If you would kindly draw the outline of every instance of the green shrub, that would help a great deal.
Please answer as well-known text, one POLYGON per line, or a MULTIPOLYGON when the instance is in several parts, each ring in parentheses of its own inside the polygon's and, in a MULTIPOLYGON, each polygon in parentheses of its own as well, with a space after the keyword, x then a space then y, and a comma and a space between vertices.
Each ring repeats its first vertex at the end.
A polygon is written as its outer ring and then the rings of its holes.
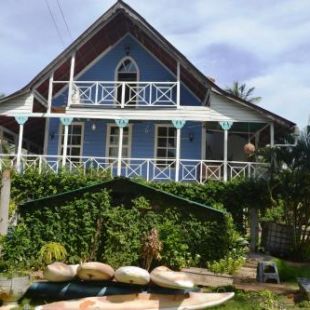
POLYGON ((77 263, 83 260, 95 260, 107 262, 116 268, 122 265, 142 265, 143 261, 142 253, 145 236, 153 228, 157 229, 162 247, 160 256, 153 261, 153 266, 164 264, 176 269, 187 266, 205 266, 206 261, 217 260, 226 256, 234 245, 235 236, 239 236, 235 231, 231 216, 224 215, 216 219, 203 220, 188 212, 184 213, 177 207, 153 209, 149 201, 142 197, 136 197, 129 206, 114 206, 108 191, 102 190, 95 193, 86 193, 69 201, 60 201, 51 206, 47 205, 20 208, 20 222, 10 235, 6 237, 3 243, 3 260, 10 266, 17 266, 21 268, 40 267, 38 253, 41 247, 48 242, 54 242, 61 243, 67 251, 67 263, 77 263))

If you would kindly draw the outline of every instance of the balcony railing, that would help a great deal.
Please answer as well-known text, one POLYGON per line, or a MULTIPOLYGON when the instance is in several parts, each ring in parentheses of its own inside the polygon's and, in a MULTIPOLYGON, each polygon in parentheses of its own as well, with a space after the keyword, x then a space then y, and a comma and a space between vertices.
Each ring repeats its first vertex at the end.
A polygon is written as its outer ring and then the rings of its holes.
MULTIPOLYGON (((148 181, 175 181, 176 171, 176 161, 172 160, 147 158, 122 158, 121 163, 120 175, 125 177, 134 178, 140 177, 144 178, 148 181)), ((181 159, 179 163, 179 181, 184 182, 193 182, 204 183, 209 180, 213 180, 222 181, 224 173, 224 162, 220 160, 201 160, 181 159)), ((117 158, 99 157, 85 157, 67 156, 65 168, 70 171, 79 170, 86 174, 88 172, 97 173, 104 172, 116 177, 119 163, 117 158)), ((263 163, 230 161, 227 163, 228 173, 228 180, 239 178, 266 178, 269 174, 269 164, 263 163)), ((20 171, 24 172, 32 168, 38 169, 40 173, 46 170, 50 170, 56 173, 62 169, 62 156, 32 155, 22 155, 20 171)), ((4 165, 14 167, 16 164, 16 155, 10 155, 2 154, 0 157, 0 169, 3 169, 4 165)))
MULTIPOLYGON (((110 81, 74 81, 72 84, 71 101, 69 97, 68 104, 71 105, 96 106, 127 108, 125 107, 152 107, 156 106, 161 107, 177 107, 179 104, 179 97, 177 93, 179 92, 178 82, 142 82, 138 81, 132 82, 110 81)), ((62 86, 70 86, 69 81, 54 81, 53 84, 62 84, 62 86)))

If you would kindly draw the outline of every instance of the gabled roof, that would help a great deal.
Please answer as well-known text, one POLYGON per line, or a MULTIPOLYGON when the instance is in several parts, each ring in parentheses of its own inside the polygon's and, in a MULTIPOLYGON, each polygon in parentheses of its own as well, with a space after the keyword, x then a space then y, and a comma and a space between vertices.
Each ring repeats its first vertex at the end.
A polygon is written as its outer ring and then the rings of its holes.
POLYGON ((74 51, 77 55, 76 59, 75 74, 81 72, 89 63, 126 34, 130 33, 158 58, 169 70, 176 74, 177 62, 179 61, 181 65, 181 79, 203 102, 208 92, 212 89, 229 99, 247 106, 263 114, 272 120, 289 128, 295 126, 294 123, 273 113, 234 96, 226 92, 213 82, 214 81, 206 76, 198 69, 140 15, 128 5, 121 0, 119 0, 84 32, 68 47, 48 65, 23 88, 17 92, 1 100, 0 102, 5 101, 24 92, 28 92, 36 88, 43 96, 47 97, 48 81, 48 76, 54 71, 54 80, 69 80, 70 57, 74 51))
POLYGON ((217 217, 223 219, 224 212, 194 201, 154 188, 145 184, 139 183, 127 178, 121 177, 117 177, 112 180, 102 182, 70 191, 26 202, 19 206, 19 211, 22 213, 30 209, 44 207, 44 206, 53 207, 54 205, 65 204, 65 202, 70 201, 79 197, 86 193, 94 193, 106 189, 110 191, 112 198, 119 197, 126 197, 125 201, 130 200, 139 196, 144 196, 154 204, 165 202, 164 204, 167 208, 172 206, 180 208, 183 212, 190 213, 195 213, 199 215, 203 218, 217 217))

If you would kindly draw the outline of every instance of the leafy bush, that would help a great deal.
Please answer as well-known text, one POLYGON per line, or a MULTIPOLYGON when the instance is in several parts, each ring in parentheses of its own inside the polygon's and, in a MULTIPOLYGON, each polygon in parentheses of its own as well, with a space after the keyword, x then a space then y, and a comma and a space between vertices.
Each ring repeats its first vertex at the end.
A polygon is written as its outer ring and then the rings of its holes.
POLYGON ((10 266, 17 266, 21 268, 40 267, 38 253, 41 247, 48 242, 57 242, 62 244, 67 252, 67 263, 77 263, 81 260, 95 260, 107 262, 116 268, 122 265, 143 265, 142 251, 145 237, 153 228, 157 229, 162 247, 160 255, 153 260, 153 265, 165 264, 173 268, 179 268, 190 265, 195 266, 205 266, 206 261, 217 260, 227 255, 233 244, 234 236, 237 236, 230 216, 226 215, 217 219, 202 220, 189 212, 185 214, 176 208, 154 209, 144 197, 138 197, 132 201, 131 205, 113 206, 108 191, 102 190, 95 193, 85 193, 81 196, 67 201, 57 202, 54 206, 44 205, 21 209, 21 221, 11 234, 5 238, 3 245, 3 260, 10 266))
POLYGON ((28 169, 22 174, 16 173, 12 175, 12 184, 11 195, 15 202, 25 202, 30 200, 42 198, 47 196, 65 192, 107 180, 111 178, 107 172, 93 173, 90 172, 85 174, 83 171, 76 170, 72 172, 67 170, 63 170, 58 173, 55 173, 50 170, 44 170, 39 174, 37 169, 33 168, 34 169, 28 169))
POLYGON ((234 274, 245 262, 245 258, 243 257, 236 257, 233 255, 229 255, 218 261, 211 262, 207 264, 207 268, 211 271, 215 273, 217 273, 234 274))

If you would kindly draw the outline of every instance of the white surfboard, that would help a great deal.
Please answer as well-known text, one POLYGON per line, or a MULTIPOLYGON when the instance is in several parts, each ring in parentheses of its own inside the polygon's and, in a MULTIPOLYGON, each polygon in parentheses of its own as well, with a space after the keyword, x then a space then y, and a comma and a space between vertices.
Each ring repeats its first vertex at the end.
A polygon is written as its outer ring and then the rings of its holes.
POLYGON ((145 285, 149 283, 150 281, 150 275, 148 271, 139 267, 131 266, 125 266, 118 268, 115 272, 115 278, 118 282, 136 284, 141 285, 145 285))
POLYGON ((47 266, 43 274, 45 279, 52 282, 60 282, 69 281, 76 277, 77 273, 77 269, 79 265, 68 265, 64 263, 60 262, 55 262, 47 266))
POLYGON ((78 268, 77 272, 77 276, 82 280, 94 281, 96 280, 100 281, 101 280, 109 280, 113 278, 114 274, 114 270, 110 265, 99 262, 89 262, 85 263, 82 263, 78 268))
POLYGON ((155 268, 150 274, 152 282, 161 287, 167 288, 180 289, 190 289, 194 287, 194 284, 192 280, 185 274, 181 272, 176 272, 164 266, 162 266, 155 268))

